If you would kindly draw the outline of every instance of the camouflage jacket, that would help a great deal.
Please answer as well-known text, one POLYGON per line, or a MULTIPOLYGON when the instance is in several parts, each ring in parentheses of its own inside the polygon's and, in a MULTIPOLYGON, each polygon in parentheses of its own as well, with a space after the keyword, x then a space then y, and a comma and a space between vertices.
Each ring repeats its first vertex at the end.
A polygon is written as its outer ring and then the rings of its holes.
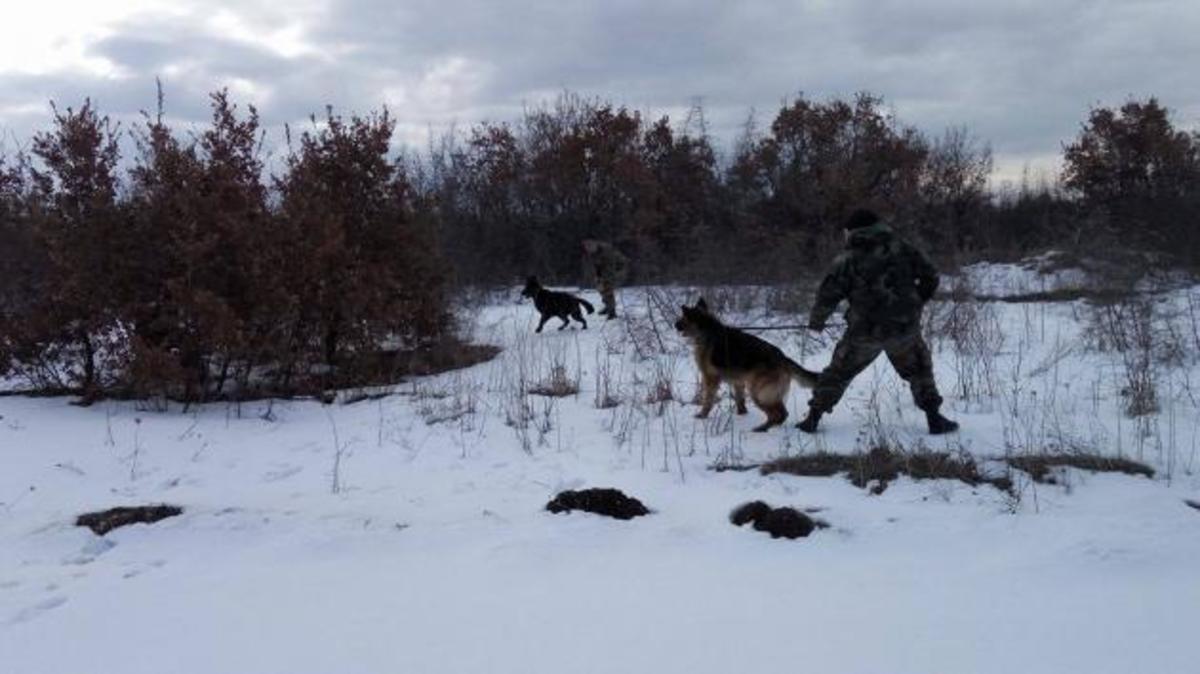
POLYGON ((848 300, 849 307, 845 314, 849 331, 875 334, 879 336, 900 334, 918 327, 923 306, 934 295, 939 282, 937 270, 922 252, 897 236, 885 224, 878 224, 851 231, 846 244, 846 251, 840 255, 818 289, 815 303, 810 313, 809 327, 821 329, 842 299, 848 300))
POLYGON ((611 284, 619 284, 625 279, 628 268, 628 259, 612 245, 606 242, 588 239, 584 244, 587 259, 590 265, 590 270, 596 281, 606 281, 611 284))

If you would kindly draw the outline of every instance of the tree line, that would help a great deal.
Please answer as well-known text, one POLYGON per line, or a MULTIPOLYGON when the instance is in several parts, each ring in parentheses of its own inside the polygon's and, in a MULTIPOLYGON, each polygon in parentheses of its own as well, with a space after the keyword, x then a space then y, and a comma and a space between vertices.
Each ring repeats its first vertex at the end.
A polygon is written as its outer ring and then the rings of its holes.
POLYGON ((34 137, 29 154, 7 159, 0 170, 0 361, 35 390, 80 393, 85 399, 113 395, 194 401, 267 392, 277 394, 308 392, 372 377, 380 352, 429 342, 446 332, 451 316, 444 305, 449 271, 440 258, 432 212, 413 191, 407 172, 390 154, 395 121, 385 112, 344 118, 327 111, 321 123, 291 139, 282 174, 268 179, 264 173, 260 120, 253 106, 241 110, 222 91, 212 95, 208 127, 187 136, 176 132, 164 120, 161 109, 130 131, 137 151, 128 173, 121 174, 121 129, 88 102, 78 109, 55 109, 53 129, 34 137))
POLYGON ((869 205, 944 261, 1009 258, 1054 247, 1087 253, 1129 249, 1190 267, 1200 260, 1200 239, 1191 231, 1200 207, 1200 135, 1176 128, 1167 109, 1153 98, 1090 111, 1074 140, 1062 148, 1063 174, 1057 182, 990 191, 991 148, 961 127, 930 137, 889 113, 882 98, 869 94, 818 101, 799 95, 784 103, 764 129, 751 117, 728 153, 719 152, 697 107, 681 123, 569 92, 510 121, 481 123, 432 141, 427 152, 391 151, 395 122, 387 110, 345 118, 328 109, 299 135, 286 131, 286 155, 275 173, 264 168, 264 133, 256 110, 216 92, 207 126, 184 134, 166 123, 162 106, 126 130, 91 105, 53 110, 53 126, 0 166, 0 364, 38 390, 206 401, 258 391, 279 394, 371 380, 396 353, 437 342, 453 334, 449 299, 456 284, 505 284, 531 273, 558 283, 582 282, 579 243, 584 238, 608 239, 634 261, 635 280, 643 282, 789 282, 821 270, 840 246, 839 223, 852 208, 869 205))
POLYGON ((437 204, 448 255, 466 281, 500 282, 528 270, 562 282, 580 282, 577 243, 582 238, 608 238, 634 260, 641 281, 789 282, 825 264, 841 245, 839 223, 852 208, 866 205, 886 214, 892 224, 947 262, 982 259, 1009 259, 1053 247, 1087 255, 1104 255, 1116 249, 1160 255, 1167 264, 1194 266, 1200 259, 1200 241, 1191 226, 1200 204, 1200 135, 1174 127, 1168 110, 1154 98, 1091 110, 1072 142, 1062 147, 1062 176, 1054 180, 989 188, 993 159, 989 145, 960 126, 931 137, 891 115, 880 98, 866 93, 851 98, 816 101, 799 95, 781 106, 767 128, 759 129, 752 116, 727 155, 720 157, 697 109, 680 125, 601 101, 564 93, 556 102, 526 111, 518 121, 475 125, 461 141, 452 137, 431 151, 429 195, 437 204))

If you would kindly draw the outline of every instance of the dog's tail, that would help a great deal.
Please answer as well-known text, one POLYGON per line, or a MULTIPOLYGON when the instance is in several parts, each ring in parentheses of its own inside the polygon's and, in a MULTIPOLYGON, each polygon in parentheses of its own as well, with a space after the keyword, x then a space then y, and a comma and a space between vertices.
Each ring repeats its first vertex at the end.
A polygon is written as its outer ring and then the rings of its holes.
POLYGON ((788 371, 794 381, 801 386, 810 389, 815 388, 818 380, 819 374, 805 368, 797 362, 785 357, 785 363, 788 371))
POLYGON ((587 313, 590 314, 594 313, 594 308, 592 304, 585 300, 581 298, 576 298, 580 305, 581 305, 585 308, 587 313))

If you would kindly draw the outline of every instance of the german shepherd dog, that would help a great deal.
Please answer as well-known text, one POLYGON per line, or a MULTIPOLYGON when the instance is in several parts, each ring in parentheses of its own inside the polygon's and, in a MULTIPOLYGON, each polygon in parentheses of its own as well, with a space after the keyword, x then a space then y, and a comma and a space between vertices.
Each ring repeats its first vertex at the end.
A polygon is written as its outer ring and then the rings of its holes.
POLYGON ((533 299, 535 308, 541 313, 541 319, 536 329, 537 334, 541 332, 546 322, 552 317, 558 317, 562 322, 559 330, 565 329, 570 323, 568 316, 583 324, 583 329, 587 329, 587 323, 580 310, 580 305, 591 315, 594 311, 594 306, 587 301, 565 292, 555 291, 543 288, 535 276, 529 276, 521 295, 533 299))
POLYGON ((777 347, 748 333, 725 325, 709 311, 707 304, 702 297, 694 307, 682 306, 682 315, 674 325, 693 345, 696 363, 702 377, 702 393, 701 410, 694 416, 706 419, 714 405, 720 383, 724 381, 732 386, 738 415, 747 413, 745 398, 747 388, 753 401, 767 416, 767 420, 752 430, 762 433, 773 426, 782 424, 787 417, 786 399, 791 380, 806 388, 815 388, 818 375, 790 359, 777 347))

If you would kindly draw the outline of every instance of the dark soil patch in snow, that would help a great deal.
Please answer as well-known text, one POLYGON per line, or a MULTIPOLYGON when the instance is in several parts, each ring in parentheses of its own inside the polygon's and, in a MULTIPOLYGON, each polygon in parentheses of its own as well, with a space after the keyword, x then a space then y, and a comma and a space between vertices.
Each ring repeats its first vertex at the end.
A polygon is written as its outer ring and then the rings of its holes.
POLYGON ((730 522, 736 526, 742 526, 747 523, 757 521, 765 517, 771 511, 771 507, 763 501, 754 501, 743 504, 730 513, 730 522))
POLYGON ((455 340, 445 339, 435 344, 417 349, 398 351, 393 353, 395 372, 404 376, 426 376, 468 367, 491 360, 503 350, 499 346, 484 344, 470 344, 455 340))
POLYGON ((581 510, 624 520, 649 514, 649 510, 637 499, 627 496, 619 490, 610 488, 594 488, 578 491, 565 491, 560 493, 546 505, 546 510, 555 513, 569 512, 575 510, 581 510))
MULTIPOLYGON (((308 382, 303 388, 322 390, 324 397, 332 400, 330 389, 393 385, 413 376, 426 376, 469 367, 491 360, 503 350, 499 347, 492 345, 471 344, 449 338, 414 349, 375 351, 352 355, 342 364, 334 375, 308 382)), ((346 405, 382 396, 362 394, 350 396, 345 400, 346 405)))
POLYGON ((1069 467, 1096 472, 1119 472, 1131 475, 1143 475, 1150 478, 1154 477, 1154 470, 1148 466, 1128 459, 1106 457, 1088 454, 1043 454, 1012 457, 1005 460, 1013 467, 1028 473, 1035 482, 1050 484, 1055 484, 1057 479, 1052 469, 1056 467, 1069 467))
POLYGON ((805 476, 830 476, 844 472, 852 484, 878 494, 882 493, 890 483, 903 474, 916 479, 954 479, 972 486, 989 484, 1007 493, 1012 490, 1012 480, 1005 476, 993 477, 983 475, 971 457, 938 452, 923 452, 903 453, 884 448, 877 448, 868 452, 846 455, 823 452, 779 459, 763 464, 760 468, 761 474, 784 473, 805 476))
POLYGON ((773 539, 782 537, 791 539, 806 537, 817 529, 829 527, 827 523, 813 518, 804 513, 789 507, 774 508, 762 501, 753 501, 741 505, 730 514, 730 521, 738 527, 751 522, 754 529, 768 533, 773 539))
POLYGON ((102 536, 114 529, 125 526, 138 523, 153 523, 163 519, 179 515, 183 512, 181 507, 161 504, 152 506, 122 507, 113 508, 108 510, 82 514, 76 519, 76 525, 88 527, 95 533, 102 536))

